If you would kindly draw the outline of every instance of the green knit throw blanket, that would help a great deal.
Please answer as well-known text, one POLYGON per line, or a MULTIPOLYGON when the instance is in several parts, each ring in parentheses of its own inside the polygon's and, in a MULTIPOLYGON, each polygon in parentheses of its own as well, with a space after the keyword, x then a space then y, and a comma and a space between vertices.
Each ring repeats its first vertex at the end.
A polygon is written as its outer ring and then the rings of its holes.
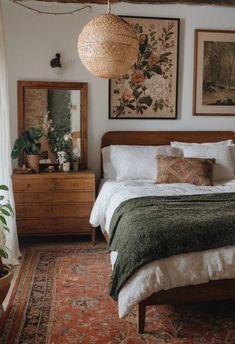
POLYGON ((115 299, 117 299, 119 291, 127 280, 137 269, 145 264, 154 260, 168 257, 179 254, 218 248, 223 246, 235 244, 235 193, 220 193, 218 194, 211 194, 180 196, 169 196, 165 197, 153 196, 137 198, 131 199, 120 204, 113 214, 110 226, 110 230, 109 251, 118 251, 118 256, 113 269, 110 290, 110 295, 115 299))

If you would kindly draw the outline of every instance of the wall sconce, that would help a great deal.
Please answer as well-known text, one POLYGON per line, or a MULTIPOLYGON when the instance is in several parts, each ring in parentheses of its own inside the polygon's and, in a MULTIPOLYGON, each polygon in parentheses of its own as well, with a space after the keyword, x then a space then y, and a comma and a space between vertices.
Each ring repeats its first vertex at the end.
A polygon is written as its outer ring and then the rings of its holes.
POLYGON ((61 74, 62 72, 62 65, 60 59, 61 55, 58 53, 56 53, 54 58, 52 60, 51 58, 50 65, 53 69, 56 74, 61 74))

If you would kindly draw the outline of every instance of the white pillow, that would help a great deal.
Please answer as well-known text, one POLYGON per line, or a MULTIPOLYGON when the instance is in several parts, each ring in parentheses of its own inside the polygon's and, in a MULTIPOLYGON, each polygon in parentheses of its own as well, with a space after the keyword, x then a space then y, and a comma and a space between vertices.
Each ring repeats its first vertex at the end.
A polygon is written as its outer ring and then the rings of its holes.
POLYGON ((111 146, 107 146, 107 147, 102 148, 102 157, 103 177, 106 179, 116 179, 116 174, 115 169, 112 163, 111 158, 111 146))
POLYGON ((175 141, 171 142, 171 147, 177 148, 181 150, 185 157, 190 157, 185 155, 185 147, 200 147, 200 156, 196 156, 192 152, 189 154, 193 154, 192 157, 205 158, 212 158, 210 157, 217 159, 216 164, 214 170, 214 181, 219 180, 223 180, 230 179, 234 178, 234 174, 231 178, 231 163, 232 167, 233 173, 235 173, 235 149, 230 148, 230 158, 228 150, 224 152, 225 156, 224 158, 221 156, 222 150, 217 154, 220 155, 216 158, 216 152, 215 154, 211 152, 211 156, 208 156, 208 148, 214 149, 214 153, 220 147, 226 147, 230 146, 231 147, 235 146, 233 143, 233 140, 226 140, 224 141, 213 142, 199 143, 183 142, 175 141), (205 154, 202 154, 202 152, 206 146, 205 154), (232 164, 231 162, 232 159, 232 164), (224 172, 224 177, 223 175, 224 172))
POLYGON ((119 181, 131 179, 145 179, 154 180, 156 177, 156 155, 158 154, 170 156, 182 156, 178 149, 173 148, 169 145, 165 146, 149 146, 127 145, 111 145, 111 162, 115 170, 116 174, 116 180, 119 181))
POLYGON ((230 146, 230 148, 233 164, 233 170, 235 174, 235 144, 234 144, 230 146))
POLYGON ((234 169, 230 146, 222 145, 201 145, 199 144, 194 146, 190 145, 185 145, 183 149, 184 157, 207 158, 216 158, 216 163, 214 167, 213 174, 213 181, 217 181, 233 179, 234 175, 233 173, 234 169))
POLYGON ((214 142, 202 143, 191 143, 185 142, 173 141, 171 142, 171 146, 175 148, 182 149, 183 151, 184 147, 192 146, 193 147, 198 146, 202 147, 215 146, 230 146, 234 143, 233 142, 232 140, 227 140, 223 141, 214 142))

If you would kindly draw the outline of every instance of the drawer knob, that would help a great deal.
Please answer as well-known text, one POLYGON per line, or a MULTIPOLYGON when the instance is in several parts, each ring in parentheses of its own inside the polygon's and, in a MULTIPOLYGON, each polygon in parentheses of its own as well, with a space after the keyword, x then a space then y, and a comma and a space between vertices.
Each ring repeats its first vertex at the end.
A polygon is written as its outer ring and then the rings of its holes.
POLYGON ((27 184, 27 188, 30 188, 31 186, 31 184, 27 184))

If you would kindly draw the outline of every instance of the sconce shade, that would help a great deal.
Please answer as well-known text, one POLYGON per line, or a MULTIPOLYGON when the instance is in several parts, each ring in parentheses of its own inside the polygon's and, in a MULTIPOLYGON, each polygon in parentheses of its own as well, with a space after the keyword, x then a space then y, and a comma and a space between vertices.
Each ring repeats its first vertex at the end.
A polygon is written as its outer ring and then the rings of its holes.
POLYGON ((135 62, 137 59, 139 48, 139 42, 136 33, 127 22, 118 16, 108 13, 106 14, 100 15, 92 19, 83 29, 78 40, 78 53, 81 61, 88 70, 93 74, 100 77, 110 79, 119 77, 126 73, 135 62))

